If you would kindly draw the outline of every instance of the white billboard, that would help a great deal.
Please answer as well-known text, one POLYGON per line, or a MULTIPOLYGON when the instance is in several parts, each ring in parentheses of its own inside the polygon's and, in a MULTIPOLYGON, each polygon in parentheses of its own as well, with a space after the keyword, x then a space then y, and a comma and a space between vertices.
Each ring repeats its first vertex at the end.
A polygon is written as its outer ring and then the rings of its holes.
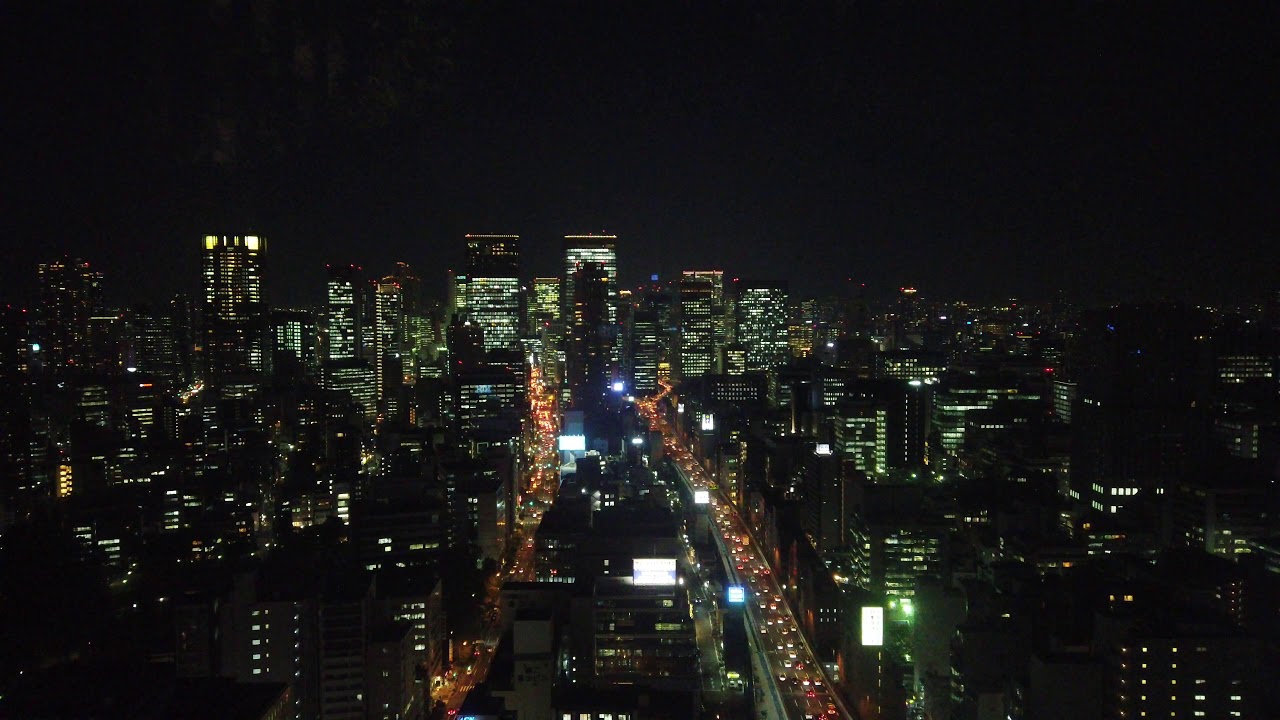
POLYGON ((563 452, 572 451, 584 452, 586 448, 585 435, 560 435, 558 449, 563 452))
POLYGON ((861 607, 861 645, 866 646, 873 646, 878 647, 883 645, 884 619, 884 607, 861 607))
POLYGON ((676 558, 634 558, 633 563, 633 583, 637 585, 668 586, 677 585, 676 572, 676 558))
POLYGON ((832 455, 831 445, 828 443, 817 443, 815 450, 815 454, 823 456, 827 456, 832 455))
POLYGON ((715 423, 714 414, 708 413, 701 416, 701 429, 704 431, 714 431, 715 427, 715 423))
POLYGON ((705 505, 710 503, 710 494, 708 490, 694 490, 694 503, 697 505, 705 505))
POLYGON ((728 604, 743 604, 745 601, 745 587, 736 585, 727 587, 727 595, 726 599, 728 604))

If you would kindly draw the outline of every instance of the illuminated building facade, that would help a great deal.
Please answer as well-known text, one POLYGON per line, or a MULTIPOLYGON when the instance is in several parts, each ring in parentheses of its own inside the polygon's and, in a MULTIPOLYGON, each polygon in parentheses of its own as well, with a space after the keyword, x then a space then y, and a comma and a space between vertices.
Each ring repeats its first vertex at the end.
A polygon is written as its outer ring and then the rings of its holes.
POLYGON ((562 286, 562 316, 566 325, 565 332, 569 333, 574 300, 573 287, 573 277, 581 262, 590 262, 598 264, 605 274, 607 291, 606 304, 609 325, 616 324, 617 320, 615 302, 617 295, 617 272, 616 235, 570 235, 565 237, 564 268, 564 278, 562 286))
POLYGON ((627 684, 642 684, 656 689, 691 690, 699 686, 698 653, 694 625, 688 603, 688 594, 676 585, 636 585, 627 577, 598 577, 594 584, 593 622, 594 634, 594 672, 596 685, 605 687, 627 684))
POLYGON ((520 286, 518 277, 519 261, 519 235, 467 235, 467 316, 482 328, 485 350, 519 350, 520 324, 520 286))
POLYGON ((461 273, 448 270, 448 316, 450 320, 456 316, 465 316, 468 308, 468 294, 469 278, 465 272, 461 273))
POLYGON ((328 338, 327 359, 334 360, 354 359, 361 356, 362 342, 362 302, 363 298, 361 274, 362 269, 354 265, 328 266, 327 299, 328 338))
POLYGON ((255 236, 208 236, 203 239, 202 265, 203 297, 201 320, 205 379, 213 387, 239 386, 264 372, 268 361, 268 322, 264 292, 262 266, 266 245, 265 239, 255 236))
POLYGON ((77 366, 86 347, 90 318, 102 310, 102 274, 91 269, 90 264, 79 259, 65 257, 50 263, 41 263, 38 267, 39 304, 37 309, 34 341, 39 347, 38 356, 47 372, 60 374, 77 366))
POLYGON ((401 358, 403 349, 403 297, 401 285, 394 276, 388 276, 379 281, 376 286, 375 297, 375 322, 374 365, 378 381, 379 396, 383 398, 394 395, 402 380, 401 358))
POLYGON ((868 475, 881 475, 888 471, 888 408, 883 404, 872 401, 849 401, 838 404, 831 417, 836 453, 854 468, 868 475))
POLYGON ((637 396, 654 392, 658 389, 658 366, 662 353, 662 336, 657 313, 654 309, 641 307, 634 312, 631 324, 631 347, 632 389, 637 396))
POLYGON ((312 375, 317 368, 316 349, 316 330, 314 318, 310 312, 295 310, 276 310, 271 313, 272 364, 274 373, 283 373, 312 375))
POLYGON ((716 357, 716 315, 721 303, 723 288, 723 271, 689 271, 682 272, 679 287, 679 375, 681 380, 702 376, 711 371, 716 357))
POLYGON ((771 370, 786 364, 790 355, 787 315, 787 290, 784 284, 756 283, 739 281, 734 283, 735 297, 735 325, 737 342, 743 345, 745 350, 745 368, 747 372, 771 370))
POLYGON ((806 358, 812 354, 816 337, 816 331, 818 322, 817 301, 810 299, 790 302, 788 313, 788 344, 791 356, 795 358, 806 358))
POLYGON ((530 329, 534 331, 548 323, 558 323, 561 319, 561 278, 555 277, 541 277, 533 279, 533 301, 529 310, 530 329))

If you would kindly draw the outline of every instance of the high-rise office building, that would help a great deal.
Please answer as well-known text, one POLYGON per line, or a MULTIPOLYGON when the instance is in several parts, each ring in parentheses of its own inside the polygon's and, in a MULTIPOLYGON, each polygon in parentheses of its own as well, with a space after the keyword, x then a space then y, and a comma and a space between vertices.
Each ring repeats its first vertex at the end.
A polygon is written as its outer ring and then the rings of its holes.
POLYGON ((363 298, 361 274, 362 269, 356 265, 328 266, 327 300, 328 318, 328 345, 327 360, 345 360, 360 357, 362 344, 362 313, 361 302, 363 298))
POLYGON ((573 279, 574 274, 581 262, 592 262, 600 265, 607 278, 607 301, 608 323, 616 324, 617 317, 614 303, 617 296, 617 258, 616 249, 617 235, 586 235, 569 235, 565 237, 564 268, 564 278, 562 286, 562 315, 568 332, 575 301, 573 279))
POLYGON ((402 288, 395 276, 387 276, 378 281, 375 292, 375 328, 374 359, 375 373, 378 379, 379 396, 384 397, 398 387, 402 381, 401 359, 403 347, 403 299, 402 288))
POLYGON ((662 336, 656 308, 642 306, 635 311, 632 319, 630 336, 631 346, 631 363, 632 373, 631 386, 635 394, 642 395, 658 390, 658 366, 662 353, 662 336))
POLYGON ((271 344, 272 370, 278 376, 282 374, 292 376, 311 375, 317 370, 316 345, 316 326, 314 317, 311 312, 299 310, 275 310, 270 313, 271 323, 271 344))
POLYGON ((102 310, 102 273, 91 269, 89 262, 67 257, 51 262, 38 265, 39 303, 37 308, 34 344, 39 346, 37 357, 46 371, 57 374, 76 368, 86 347, 90 318, 102 310))
POLYGON ((434 352, 435 333, 431 315, 431 309, 424 303, 421 280, 407 263, 397 262, 393 275, 400 284, 402 291, 402 310, 403 324, 402 331, 403 370, 406 378, 417 378, 423 364, 434 352))
POLYGON ((220 236, 208 235, 203 238, 202 269, 203 274, 202 339, 205 379, 211 386, 228 389, 250 383, 266 369, 268 341, 267 314, 263 283, 262 261, 266 248, 265 240, 257 236, 220 236))
POLYGON ((541 277, 533 279, 533 300, 529 307, 530 329, 535 330, 549 323, 555 323, 561 320, 561 278, 555 277, 541 277))
POLYGON ((469 318, 483 328, 485 350, 519 350, 520 324, 520 286, 518 277, 519 261, 519 235, 466 235, 467 247, 467 307, 469 318))
POLYGON ((682 380, 701 376, 711 371, 716 358, 716 311, 721 306, 723 294, 723 271, 701 271, 689 270, 682 273, 679 286, 679 311, 680 315, 679 350, 679 375, 682 380))
POLYGON ((468 307, 468 296, 469 276, 464 272, 457 272, 453 270, 448 270, 448 298, 446 324, 452 321, 453 317, 466 314, 468 307))
POLYGON ((608 320, 608 293, 609 281, 606 269, 599 262, 585 261, 580 263, 573 277, 573 309, 567 330, 568 340, 566 351, 566 376, 571 408, 585 410, 598 408, 609 390, 612 374, 611 348, 614 344, 608 320))
POLYGON ((785 284, 735 281, 734 286, 736 340, 745 347, 746 372, 769 371, 785 364, 790 356, 787 311, 787 290, 785 284))
POLYGON ((130 334, 130 347, 127 367, 132 367, 141 372, 176 383, 189 383, 191 378, 191 324, 190 301, 184 296, 178 295, 165 304, 160 306, 142 305, 135 308, 128 315, 130 334))

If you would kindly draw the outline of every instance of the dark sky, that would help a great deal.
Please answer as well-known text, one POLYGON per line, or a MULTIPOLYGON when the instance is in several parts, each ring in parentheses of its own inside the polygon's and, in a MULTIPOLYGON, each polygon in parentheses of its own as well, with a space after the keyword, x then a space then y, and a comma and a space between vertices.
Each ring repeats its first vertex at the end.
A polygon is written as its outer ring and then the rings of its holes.
POLYGON ((325 262, 358 262, 377 275, 405 259, 435 288, 459 261, 465 232, 516 232, 526 238, 525 275, 554 273, 561 235, 588 231, 617 233, 623 283, 693 267, 721 267, 733 275, 789 280, 794 293, 825 294, 853 276, 879 292, 912 283, 931 296, 1040 298, 1062 289, 1083 300, 1170 296, 1243 301, 1277 285, 1280 47, 1276 3, 985 3, 779 3, 519 2, 136 0, 124 3, 9 3, 0 16, 5 73, 2 300, 23 302, 39 262, 69 251, 103 267, 114 302, 152 297, 196 284, 200 235, 264 234, 270 242, 272 295, 281 304, 319 300, 325 262))

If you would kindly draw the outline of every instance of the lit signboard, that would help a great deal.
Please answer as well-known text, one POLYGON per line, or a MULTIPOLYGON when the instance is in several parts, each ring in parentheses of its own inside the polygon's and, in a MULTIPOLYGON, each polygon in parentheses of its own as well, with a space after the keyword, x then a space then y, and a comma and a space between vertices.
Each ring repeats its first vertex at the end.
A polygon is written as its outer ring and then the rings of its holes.
POLYGON ((884 607, 861 607, 861 645, 866 646, 873 646, 878 647, 883 645, 884 619, 884 607))
POLYGON ((563 452, 570 451, 575 451, 582 452, 586 450, 585 435, 560 435, 558 449, 563 452))
POLYGON ((622 381, 616 381, 612 383, 612 390, 616 393, 620 393, 624 390, 625 386, 622 381))
POLYGON ((832 454, 831 446, 827 443, 817 443, 815 450, 815 454, 823 456, 828 456, 832 454))
POLYGON ((745 602, 745 588, 742 586, 727 586, 726 602, 730 604, 741 604, 745 602))
POLYGON ((633 563, 633 581, 635 585, 669 586, 676 584, 676 558, 634 558, 633 563))
POLYGON ((697 505, 705 505, 710 503, 710 495, 708 490, 694 490, 694 503, 697 505))
POLYGON ((685 411, 685 407, 684 403, 678 403, 677 406, 677 412, 680 413, 684 413, 685 411))
POLYGON ((715 428, 714 414, 707 413, 702 416, 701 421, 701 429, 704 431, 713 431, 715 428))

